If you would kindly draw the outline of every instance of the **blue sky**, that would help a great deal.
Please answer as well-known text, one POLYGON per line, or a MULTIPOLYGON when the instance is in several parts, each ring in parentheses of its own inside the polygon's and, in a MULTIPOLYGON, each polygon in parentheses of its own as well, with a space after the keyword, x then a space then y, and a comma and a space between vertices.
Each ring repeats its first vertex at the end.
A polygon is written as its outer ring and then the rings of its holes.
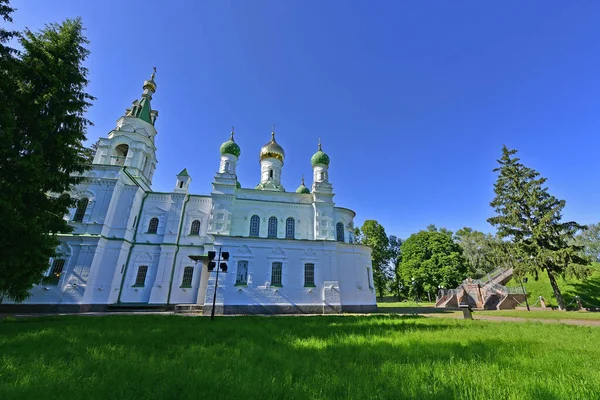
POLYGON ((491 216, 495 164, 503 144, 518 149, 523 162, 546 176, 551 193, 567 201, 564 217, 583 223, 598 222, 600 114, 600 1, 337 1, 133 1, 12 0, 16 28, 40 29, 43 24, 81 15, 90 41, 90 93, 98 98, 88 116, 95 124, 87 134, 91 142, 107 134, 132 101, 140 96, 142 83, 157 66, 157 89, 152 106, 159 111, 157 144, 159 162, 153 186, 156 191, 171 191, 177 172, 186 167, 193 179, 191 192, 207 194, 219 161, 218 145, 227 139, 232 124, 242 151, 237 174, 244 187, 254 187, 259 181, 258 151, 269 140, 271 125, 276 123, 277 139, 287 152, 282 180, 287 190, 295 190, 303 173, 311 181, 310 159, 319 137, 331 159, 330 175, 337 205, 356 210, 358 225, 366 219, 377 219, 389 234, 405 237, 432 223, 455 231, 464 225, 490 232, 486 219, 491 216))

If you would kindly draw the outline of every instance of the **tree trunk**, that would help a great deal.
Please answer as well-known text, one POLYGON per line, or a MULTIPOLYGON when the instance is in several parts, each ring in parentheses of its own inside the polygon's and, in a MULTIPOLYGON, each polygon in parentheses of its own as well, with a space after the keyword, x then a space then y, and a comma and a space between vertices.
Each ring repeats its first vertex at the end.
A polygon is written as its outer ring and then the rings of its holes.
POLYGON ((552 287, 554 292, 554 294, 558 304, 558 308, 561 310, 566 310, 566 309, 563 298, 555 278, 552 271, 550 269, 546 269, 552 287))

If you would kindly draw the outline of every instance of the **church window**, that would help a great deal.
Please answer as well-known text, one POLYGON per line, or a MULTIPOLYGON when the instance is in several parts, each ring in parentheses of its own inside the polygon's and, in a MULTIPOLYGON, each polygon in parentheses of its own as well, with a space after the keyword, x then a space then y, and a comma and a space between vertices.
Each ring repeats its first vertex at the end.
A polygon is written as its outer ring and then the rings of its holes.
POLYGON ((236 285, 245 285, 247 284, 248 272, 248 261, 238 261, 238 264, 236 276, 236 285))
POLYGON ((280 262, 273 262, 272 265, 271 286, 282 286, 282 263, 280 262))
POLYGON ((250 220, 250 227, 249 236, 255 237, 259 237, 260 225, 260 217, 257 215, 253 215, 250 220))
POLYGON ((307 287, 314 287, 315 285, 314 269, 315 265, 311 263, 307 263, 304 267, 304 286, 307 287))
POLYGON ((73 221, 77 222, 81 222, 82 221, 89 203, 89 199, 84 197, 77 202, 77 206, 76 211, 74 215, 73 221))
POLYGON ((199 235, 200 229, 200 221, 198 220, 194 220, 191 225, 190 235, 199 235))
POLYGON ((125 162, 126 157, 128 153, 129 146, 126 144, 119 144, 121 145, 116 146, 113 153, 114 154, 111 158, 111 165, 116 165, 123 166, 125 162))
POLYGON ((138 269, 134 285, 132 286, 137 287, 143 287, 145 284, 146 275, 147 275, 148 266, 139 266, 138 269))
POLYGON ((326 172, 322 171, 320 173, 320 179, 321 181, 325 181, 325 173, 326 172))
POLYGON ((65 259, 55 259, 52 264, 52 266, 49 275, 44 279, 44 283, 51 284, 55 285, 58 284, 61 274, 62 274, 65 263, 65 259))
POLYGON ((278 225, 277 217, 273 216, 269 218, 268 223, 268 238, 276 238, 277 236, 277 223, 278 225))
POLYGON ((289 239, 294 239, 295 237, 295 222, 294 218, 290 217, 286 219, 286 238, 289 239))
POLYGON ((159 223, 159 219, 155 217, 150 220, 147 233, 153 233, 153 234, 157 233, 159 223))
POLYGON ((179 186, 179 188, 183 188, 184 182, 182 181, 180 181, 179 186))
POLYGON ((273 177, 273 170, 269 170, 269 179, 272 179, 273 177))
POLYGON ((368 284, 369 288, 373 288, 371 280, 371 272, 370 268, 367 268, 367 272, 368 284))
POLYGON ((192 280, 193 276, 194 268, 190 266, 184 268, 183 278, 182 281, 181 288, 191 288, 192 286, 192 280))
POLYGON ((338 222, 336 225, 336 229, 337 241, 344 242, 344 226, 342 222, 338 222))

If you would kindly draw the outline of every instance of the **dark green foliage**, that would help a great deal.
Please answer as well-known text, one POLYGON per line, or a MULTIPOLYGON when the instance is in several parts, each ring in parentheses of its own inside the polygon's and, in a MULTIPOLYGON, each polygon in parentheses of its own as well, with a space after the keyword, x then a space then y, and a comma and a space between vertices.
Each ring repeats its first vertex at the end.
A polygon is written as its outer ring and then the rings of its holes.
POLYGON ((402 257, 401 252, 402 239, 398 238, 393 235, 389 235, 389 262, 392 268, 393 273, 391 282, 390 283, 390 290, 392 294, 396 296, 399 301, 402 297, 402 285, 401 270, 400 266, 402 257))
POLYGON ((0 299, 5 296, 20 301, 26 298, 32 285, 40 281, 58 242, 55 235, 60 232, 70 232, 70 227, 63 218, 73 203, 69 196, 51 195, 64 193, 80 180, 73 175, 85 171, 88 151, 83 145, 86 129, 91 123, 83 116, 93 98, 85 93, 87 70, 82 65, 89 52, 84 46, 87 42, 81 22, 77 19, 49 25, 37 33, 26 30, 20 38, 22 52, 14 57, 0 57, 0 128, 0 233, 0 247, 4 251, 0 260, 0 299))
POLYGON ((493 171, 499 173, 494 189, 496 196, 491 204, 497 215, 487 221, 498 229, 498 237, 508 241, 502 245, 506 265, 513 267, 517 275, 532 274, 536 276, 541 271, 546 271, 560 309, 564 309, 565 305, 556 280, 557 276, 575 276, 581 278, 589 274, 589 259, 581 255, 583 247, 573 244, 576 233, 585 228, 575 222, 562 222, 562 210, 566 203, 549 194, 545 186, 546 178, 540 177, 538 172, 521 164, 515 155, 518 150, 510 150, 504 145, 501 158, 498 162, 500 166, 493 171))
POLYGON ((388 285, 392 277, 392 271, 389 264, 390 260, 389 239, 385 231, 384 227, 374 220, 366 220, 361 228, 356 228, 356 242, 371 247, 372 251, 372 259, 373 277, 375 288, 380 298, 385 295, 388 285))
POLYGON ((454 236, 454 240, 460 245, 463 250, 463 254, 469 263, 470 267, 470 271, 474 277, 482 276, 496 268, 502 266, 502 258, 498 253, 496 244, 500 241, 495 236, 474 230, 468 227, 464 227, 457 231, 454 236))
POLYGON ((439 286, 446 288, 453 288, 457 286, 466 278, 468 271, 468 262, 463 256, 461 247, 451 239, 447 233, 431 230, 427 230, 413 234, 403 242, 401 248, 402 258, 400 267, 403 285, 408 288, 411 296, 419 296, 425 293, 436 293, 439 286))

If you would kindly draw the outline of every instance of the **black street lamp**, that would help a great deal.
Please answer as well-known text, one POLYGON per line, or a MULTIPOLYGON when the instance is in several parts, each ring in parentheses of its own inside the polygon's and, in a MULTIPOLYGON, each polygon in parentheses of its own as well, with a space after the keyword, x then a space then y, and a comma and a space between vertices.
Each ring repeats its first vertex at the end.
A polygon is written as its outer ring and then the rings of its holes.
POLYGON ((217 292, 218 284, 219 270, 223 270, 224 273, 226 273, 228 268, 226 263, 221 261, 229 261, 229 252, 222 252, 222 246, 219 249, 217 262, 212 261, 215 259, 216 253, 215 251, 209 251, 208 254, 209 263, 208 264, 208 271, 211 272, 216 268, 217 269, 212 307, 211 314, 211 320, 214 320, 215 309, 217 292))
POLYGON ((522 290, 525 296, 525 300, 528 312, 529 311, 531 311, 530 308, 527 297, 527 292, 526 294, 525 290, 523 286, 523 283, 527 283, 528 279, 529 278, 525 277, 521 279, 520 282, 522 290))

